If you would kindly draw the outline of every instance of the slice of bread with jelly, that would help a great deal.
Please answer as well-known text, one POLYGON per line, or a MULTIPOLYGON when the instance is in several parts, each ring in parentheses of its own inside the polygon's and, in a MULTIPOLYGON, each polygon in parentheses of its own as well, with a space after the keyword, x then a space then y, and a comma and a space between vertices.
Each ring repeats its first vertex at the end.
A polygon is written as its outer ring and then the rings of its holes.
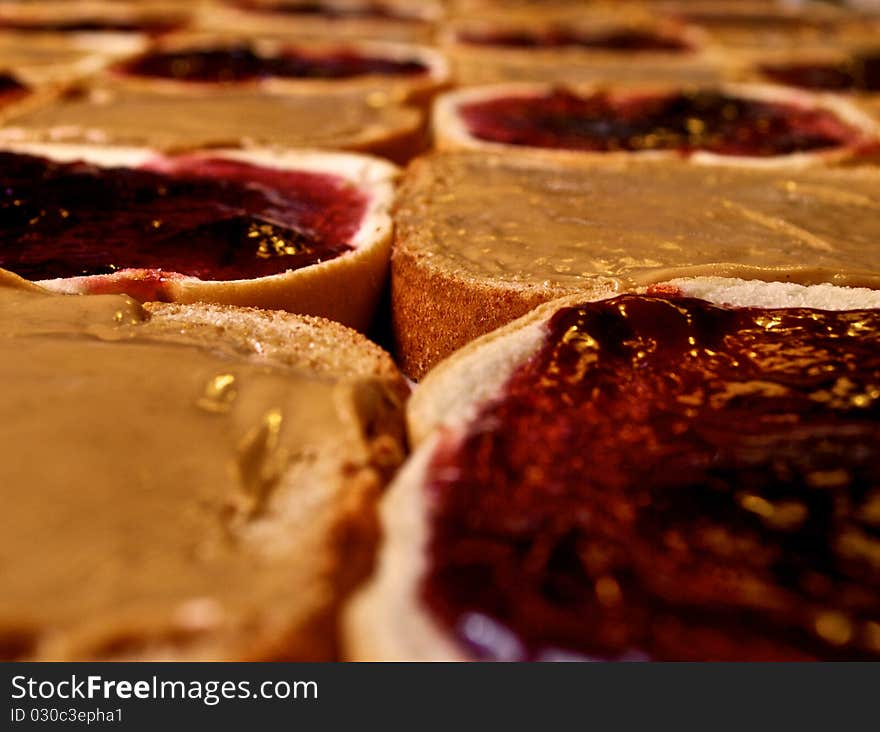
POLYGON ((686 158, 694 163, 758 167, 798 167, 874 159, 880 146, 880 125, 856 105, 833 94, 815 94, 782 86, 735 84, 691 86, 655 84, 604 87, 597 85, 558 86, 526 83, 493 85, 449 92, 436 99, 432 125, 438 149, 475 149, 491 152, 531 154, 553 160, 577 160, 587 162, 600 158, 675 159, 686 158))
POLYGON ((0 583, 0 655, 5 660, 333 660, 337 654, 337 612, 346 595, 370 568, 377 535, 374 503, 403 455, 402 405, 408 389, 387 354, 355 332, 324 319, 219 305, 140 304, 123 295, 58 296, 0 269, 0 373, 9 387, 0 398, 2 449, 0 488, 6 505, 0 524, 0 556, 5 567, 0 583))
POLYGON ((397 170, 389 163, 371 157, 315 151, 217 150, 168 156, 149 149, 23 144, 0 151, 3 160, 9 215, 0 234, 0 265, 52 290, 70 293, 126 293, 142 301, 202 302, 263 307, 326 317, 363 330, 369 325, 386 278, 392 225, 388 214, 397 170))
POLYGON ((496 660, 607 659, 744 660, 874 659, 880 657, 880 599, 874 535, 878 521, 880 458, 880 290, 713 278, 680 279, 621 296, 590 290, 546 305, 471 344, 437 367, 416 390, 407 412, 415 450, 383 499, 381 513, 385 537, 376 573, 347 612, 347 652, 351 658, 377 660, 496 660))

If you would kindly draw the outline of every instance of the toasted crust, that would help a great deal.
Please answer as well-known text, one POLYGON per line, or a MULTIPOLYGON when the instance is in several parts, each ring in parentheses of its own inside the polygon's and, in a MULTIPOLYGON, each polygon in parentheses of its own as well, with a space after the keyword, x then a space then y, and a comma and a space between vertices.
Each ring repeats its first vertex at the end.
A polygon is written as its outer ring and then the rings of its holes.
POLYGON ((540 304, 574 291, 566 288, 481 282, 475 278, 465 278, 433 268, 418 251, 406 232, 400 230, 396 236, 391 268, 392 323, 396 354, 403 372, 414 379, 420 379, 437 363, 462 346, 528 312, 540 304))
MULTIPOLYGON (((207 302, 274 309, 325 317, 362 330, 369 326, 386 279, 391 243, 391 221, 389 213, 397 171, 392 165, 376 159, 352 155, 303 151, 237 150, 217 150, 206 154, 211 157, 221 157, 274 167, 334 173, 342 176, 368 193, 370 201, 360 228, 351 241, 354 250, 328 261, 276 275, 248 280, 210 281, 187 277, 162 278, 161 298, 182 303, 207 302)), ((140 299, 155 299, 156 273, 123 271, 117 274, 47 280, 40 284, 60 292, 125 292, 140 299)), ((6 147, 11 150, 46 156, 58 160, 83 159, 98 165, 138 165, 155 154, 148 149, 56 145, 22 144, 6 147)))
MULTIPOLYGON (((435 620, 420 601, 420 585, 427 569, 428 514, 429 508, 425 486, 428 466, 440 444, 455 444, 479 406, 498 394, 514 370, 542 345, 546 321, 561 308, 607 297, 607 293, 584 293, 545 304, 510 324, 475 341, 435 368, 417 389, 407 409, 407 421, 414 452, 390 486, 380 505, 380 514, 385 540, 380 552, 377 571, 351 602, 345 614, 344 633, 346 655, 354 660, 467 660, 467 654, 435 620)), ((835 309, 880 308, 880 291, 827 285, 802 286, 789 283, 770 283, 719 278, 679 279, 657 287, 718 302, 765 307, 811 307, 835 309)))
MULTIPOLYGON (((784 102, 799 106, 820 108, 830 111, 854 129, 856 137, 851 143, 827 151, 805 152, 763 158, 742 156, 727 156, 698 150, 687 158, 692 163, 701 164, 773 168, 786 167, 797 168, 846 162, 859 158, 870 163, 880 147, 880 125, 856 105, 833 94, 813 94, 788 87, 757 84, 725 84, 713 87, 729 95, 761 101, 784 102)), ((600 159, 605 160, 624 159, 659 160, 679 158, 675 150, 652 150, 636 152, 595 153, 578 151, 535 148, 484 141, 470 134, 457 111, 460 104, 508 96, 538 96, 554 90, 550 84, 502 84, 450 92, 440 96, 433 105, 432 130, 438 149, 470 149, 532 156, 556 162, 589 162, 600 159)), ((626 86, 625 91, 666 93, 682 86, 656 85, 626 86)), ((579 94, 590 94, 603 88, 596 85, 572 85, 572 89, 579 94)))

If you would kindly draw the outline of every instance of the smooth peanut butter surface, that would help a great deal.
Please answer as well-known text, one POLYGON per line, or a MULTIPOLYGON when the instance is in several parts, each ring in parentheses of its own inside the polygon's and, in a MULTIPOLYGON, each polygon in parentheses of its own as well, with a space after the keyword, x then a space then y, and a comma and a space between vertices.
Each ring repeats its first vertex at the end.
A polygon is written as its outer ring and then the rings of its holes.
POLYGON ((604 163, 586 166, 556 166, 478 153, 447 153, 425 160, 410 170, 401 195, 398 216, 398 245, 430 267, 467 280, 487 281, 499 285, 538 285, 566 291, 603 281, 618 289, 664 281, 676 277, 714 275, 812 283, 821 282, 880 287, 880 176, 873 170, 758 171, 674 163, 604 163))
POLYGON ((163 323, 123 296, 52 296, 0 279, 0 466, 0 487, 4 505, 0 525, 0 657, 45 659, 144 658, 237 659, 321 655, 302 641, 321 637, 321 616, 334 603, 332 534, 339 521, 339 497, 368 460, 360 426, 358 384, 316 380, 289 368, 237 355, 231 347, 215 347, 177 323, 163 323))
POLYGON ((371 143, 387 134, 412 131, 419 124, 419 113, 413 109, 394 106, 388 95, 383 93, 327 92, 276 95, 254 89, 200 91, 197 87, 160 94, 140 87, 119 85, 72 93, 54 102, 12 118, 8 124, 7 137, 31 139, 144 145, 162 149, 208 146, 238 145, 243 141, 255 144, 303 147, 355 147, 371 143))

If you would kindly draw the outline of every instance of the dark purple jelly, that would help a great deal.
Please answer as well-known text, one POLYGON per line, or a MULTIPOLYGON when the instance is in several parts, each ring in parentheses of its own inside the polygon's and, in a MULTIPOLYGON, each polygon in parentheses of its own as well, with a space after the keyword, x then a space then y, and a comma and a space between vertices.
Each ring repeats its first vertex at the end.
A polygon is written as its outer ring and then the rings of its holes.
POLYGON ((143 268, 198 277, 205 280, 248 279, 280 273, 337 257, 350 249, 349 240, 358 229, 366 209, 367 197, 343 179, 330 175, 265 168, 228 160, 191 157, 158 159, 147 168, 102 168, 81 162, 60 164, 39 157, 0 152, 0 266, 31 280, 113 273, 128 268, 143 268))
POLYGON ((241 0, 238 4, 247 9, 272 14, 314 17, 343 20, 348 19, 386 20, 400 22, 423 22, 421 18, 405 13, 400 10, 385 4, 376 2, 345 3, 331 2, 284 2, 283 0, 269 4, 249 2, 245 0, 241 0))
POLYGON ((761 74, 774 82, 803 88, 832 91, 875 92, 880 91, 880 52, 873 52, 854 56, 846 62, 834 64, 806 63, 765 64, 760 67, 761 74))
POLYGON ((157 35, 180 29, 186 22, 181 18, 161 17, 147 17, 127 19, 115 19, 111 17, 99 18, 78 18, 47 20, 0 18, 0 29, 11 30, 22 33, 41 33, 48 32, 71 33, 98 33, 102 32, 139 33, 157 35))
POLYGON ((547 31, 492 31, 483 33, 474 31, 466 31, 459 34, 458 38, 461 42, 471 45, 529 49, 554 48, 580 48, 600 51, 681 53, 691 51, 693 47, 682 39, 673 36, 632 29, 624 29, 593 33, 586 33, 560 29, 547 31))
POLYGON ((429 570, 421 590, 430 610, 478 657, 494 659, 564 658, 714 660, 880 659, 880 311, 829 312, 804 309, 726 309, 688 298, 624 296, 559 311, 549 323, 545 345, 508 380, 501 397, 484 407, 462 438, 448 437, 429 468, 429 570))
POLYGON ((311 52, 289 49, 277 55, 259 55, 249 44, 206 49, 152 52, 134 59, 117 67, 118 72, 134 76, 171 79, 188 82, 245 82, 271 78, 292 79, 347 79, 370 75, 409 76, 424 74, 428 70, 425 64, 416 60, 402 60, 363 54, 353 50, 342 50, 330 52, 311 52))
POLYGON ((13 75, 8 73, 0 73, 0 104, 25 96, 29 91, 27 87, 13 75))
POLYGON ((579 96, 564 90, 556 90, 543 96, 505 97, 463 104, 460 113, 471 134, 482 140, 516 145, 600 152, 659 150, 675 150, 685 154, 703 150, 723 155, 763 157, 832 148, 851 143, 859 137, 858 131, 827 110, 782 103, 757 101, 709 91, 663 95, 635 95, 628 97, 613 97, 607 93, 579 96))

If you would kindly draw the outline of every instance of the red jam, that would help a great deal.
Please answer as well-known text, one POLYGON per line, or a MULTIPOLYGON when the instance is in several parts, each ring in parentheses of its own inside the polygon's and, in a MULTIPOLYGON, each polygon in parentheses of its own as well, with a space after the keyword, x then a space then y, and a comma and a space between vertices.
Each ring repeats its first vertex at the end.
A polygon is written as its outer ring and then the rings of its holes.
POLYGON ((846 63, 832 64, 802 63, 778 64, 766 64, 760 67, 761 74, 774 82, 803 88, 833 91, 852 91, 875 92, 880 91, 880 51, 870 54, 856 55, 846 63))
POLYGON ((471 31, 460 33, 458 37, 461 42, 472 45, 493 46, 528 49, 543 48, 580 48, 601 51, 628 52, 653 52, 680 53, 692 50, 692 46, 681 39, 672 36, 636 30, 620 30, 588 34, 559 29, 546 32, 516 31, 505 32, 501 31, 482 33, 471 31))
POLYGON ((331 2, 288 2, 280 1, 269 4, 250 2, 243 0, 238 4, 246 9, 275 14, 308 16, 342 20, 347 19, 362 19, 389 20, 399 22, 421 22, 421 19, 384 4, 376 2, 365 2, 353 4, 342 4, 331 2))
POLYGON ((351 249, 348 242, 359 226, 367 206, 367 197, 344 180, 332 175, 264 168, 229 160, 189 157, 158 159, 147 168, 102 168, 84 163, 59 163, 28 155, 0 153, 0 266, 30 280, 105 274, 138 267, 214 280, 247 279, 276 274, 334 258, 351 249))
POLYGON ((315 79, 349 79, 368 75, 409 76, 427 73, 427 67, 419 61, 368 56, 354 51, 335 51, 331 53, 308 53, 290 49, 278 55, 263 56, 247 45, 209 49, 154 52, 139 57, 118 67, 120 72, 133 76, 163 78, 189 82, 241 82, 272 78, 315 79))
POLYGON ((14 76, 8 73, 0 73, 0 104, 15 100, 27 95, 29 91, 27 87, 23 84, 14 76))
POLYGON ((514 145, 599 152, 659 150, 675 150, 685 154, 702 151, 725 155, 764 157, 832 148, 850 143, 859 136, 859 132, 827 110, 782 103, 757 101, 710 91, 664 95, 634 95, 627 98, 614 97, 603 92, 587 96, 578 96, 564 90, 556 90, 543 96, 504 97, 464 104, 459 110, 470 133, 481 140, 514 145))
POLYGON ((486 659, 530 660, 550 658, 724 660, 880 659, 880 311, 726 309, 696 299, 623 296, 560 311, 550 320, 546 344, 510 378, 501 397, 484 407, 463 438, 448 438, 430 466, 431 536, 429 546, 430 568, 422 593, 431 610, 475 656, 486 659))
POLYGON ((0 29, 24 33, 28 32, 35 33, 53 32, 66 33, 142 33, 157 35, 180 29, 186 22, 180 18, 166 18, 152 17, 127 20, 105 17, 105 18, 38 20, 4 18, 0 20, 0 29))

